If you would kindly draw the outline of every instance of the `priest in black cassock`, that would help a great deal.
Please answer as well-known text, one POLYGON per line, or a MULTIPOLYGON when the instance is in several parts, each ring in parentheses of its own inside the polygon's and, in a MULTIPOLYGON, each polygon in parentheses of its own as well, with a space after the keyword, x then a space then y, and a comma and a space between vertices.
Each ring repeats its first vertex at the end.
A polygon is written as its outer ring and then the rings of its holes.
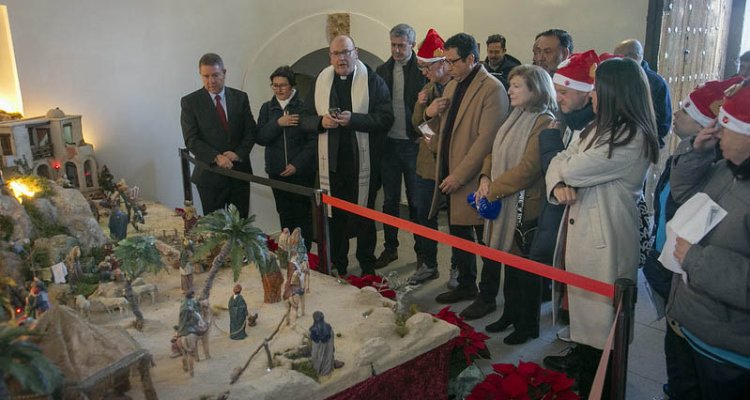
MULTIPOLYGON (((315 116, 302 120, 301 124, 318 131, 318 159, 320 186, 333 196, 369 208, 373 208, 376 193, 380 185, 380 160, 386 136, 394 120, 389 90, 385 82, 371 69, 359 60, 357 50, 351 37, 342 35, 334 38, 329 45, 330 66, 326 68, 318 75, 313 93, 314 99, 306 103, 315 107, 315 116)), ((334 208, 329 214, 331 231, 330 244, 331 259, 340 276, 346 275, 348 264, 349 238, 357 237, 356 256, 363 274, 374 274, 376 235, 375 222, 334 208)))

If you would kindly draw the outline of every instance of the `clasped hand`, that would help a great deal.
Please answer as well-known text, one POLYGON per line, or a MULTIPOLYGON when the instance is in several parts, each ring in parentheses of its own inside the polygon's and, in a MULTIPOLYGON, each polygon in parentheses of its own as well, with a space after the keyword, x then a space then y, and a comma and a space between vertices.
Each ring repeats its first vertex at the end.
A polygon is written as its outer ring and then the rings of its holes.
POLYGON ((576 189, 568 186, 563 183, 558 183, 553 190, 553 195, 557 200, 559 204, 568 205, 576 203, 576 189))
POLYGON ((475 201, 478 203, 481 198, 486 198, 489 194, 491 180, 485 175, 480 178, 480 182, 477 190, 475 193, 475 201))
POLYGON ((218 167, 226 169, 233 169, 233 162, 238 161, 239 157, 234 152, 230 151, 225 152, 217 155, 214 160, 218 167))
POLYGON ((339 127, 339 126, 344 127, 348 126, 350 122, 352 114, 350 111, 343 111, 335 115, 327 114, 323 115, 322 120, 322 124, 323 128, 328 129, 335 129, 339 127))

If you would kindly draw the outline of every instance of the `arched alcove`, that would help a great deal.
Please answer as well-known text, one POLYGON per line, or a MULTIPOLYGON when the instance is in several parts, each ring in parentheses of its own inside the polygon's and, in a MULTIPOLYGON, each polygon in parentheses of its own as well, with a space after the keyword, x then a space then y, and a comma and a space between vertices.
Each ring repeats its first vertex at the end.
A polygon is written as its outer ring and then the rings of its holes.
MULTIPOLYGON (((318 13, 291 22, 286 26, 280 27, 278 31, 251 56, 243 75, 242 89, 248 93, 254 110, 271 98, 272 92, 268 86, 269 82, 268 77, 280 65, 298 65, 299 61, 306 59, 303 70, 294 72, 316 76, 329 62, 327 51, 328 43, 326 33, 327 13, 318 13)), ((360 59, 374 69, 390 56, 388 39, 390 27, 381 21, 366 15, 350 13, 350 33, 359 51, 360 59)))
POLYGON ((80 188, 80 183, 78 173, 78 169, 77 165, 73 162, 69 161, 65 163, 65 173, 66 177, 73 187, 80 188))
POLYGON ((84 176, 85 180, 86 188, 92 188, 97 186, 98 177, 97 174, 97 169, 95 160, 91 159, 87 159, 84 163, 83 170, 84 168, 84 176))
POLYGON ((46 164, 39 164, 36 170, 36 175, 44 178, 51 179, 52 179, 50 167, 46 164))

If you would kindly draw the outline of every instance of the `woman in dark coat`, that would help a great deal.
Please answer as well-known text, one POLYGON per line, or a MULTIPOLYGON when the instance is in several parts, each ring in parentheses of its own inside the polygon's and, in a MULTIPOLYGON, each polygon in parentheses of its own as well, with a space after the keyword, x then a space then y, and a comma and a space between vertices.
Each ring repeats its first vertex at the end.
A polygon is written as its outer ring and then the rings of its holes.
MULTIPOLYGON (((316 174, 316 132, 306 132, 300 126, 300 118, 310 114, 305 109, 304 103, 294 87, 296 83, 294 71, 288 66, 281 66, 270 75, 271 85, 274 95, 271 100, 262 105, 258 118, 258 131, 256 143, 266 147, 265 152, 266 173, 272 179, 313 188, 316 174)), ((293 229, 300 226, 304 238, 312 237, 311 198, 276 189, 272 189, 282 228, 293 229)), ((307 239, 306 244, 308 249, 311 242, 307 239)))

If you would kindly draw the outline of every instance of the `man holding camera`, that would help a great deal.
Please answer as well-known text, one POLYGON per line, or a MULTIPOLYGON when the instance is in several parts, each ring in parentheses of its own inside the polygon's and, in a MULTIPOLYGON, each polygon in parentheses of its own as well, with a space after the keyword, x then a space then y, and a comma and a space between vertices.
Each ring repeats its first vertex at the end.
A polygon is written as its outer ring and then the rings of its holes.
MULTIPOLYGON (((376 192, 380 185, 380 160, 385 137, 394 120, 389 91, 383 79, 358 59, 358 54, 352 38, 341 34, 332 40, 329 47, 330 65, 319 74, 313 91, 314 99, 306 104, 314 104, 317 117, 304 120, 300 124, 317 125, 318 137, 318 159, 320 187, 327 190, 332 196, 373 209, 376 192)), ((357 237, 356 257, 360 265, 362 275, 374 274, 376 234, 374 221, 333 208, 329 214, 331 259, 340 276, 347 274, 349 245, 349 237, 357 237)))

